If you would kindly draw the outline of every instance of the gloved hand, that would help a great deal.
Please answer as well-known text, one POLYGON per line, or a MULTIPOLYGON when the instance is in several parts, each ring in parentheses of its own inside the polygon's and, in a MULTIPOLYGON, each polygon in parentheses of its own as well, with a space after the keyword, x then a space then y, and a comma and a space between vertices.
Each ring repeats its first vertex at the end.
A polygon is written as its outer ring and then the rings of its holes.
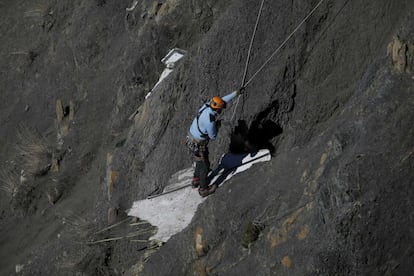
POLYGON ((242 95, 245 91, 245 87, 242 87, 237 90, 237 91, 239 95, 242 95))

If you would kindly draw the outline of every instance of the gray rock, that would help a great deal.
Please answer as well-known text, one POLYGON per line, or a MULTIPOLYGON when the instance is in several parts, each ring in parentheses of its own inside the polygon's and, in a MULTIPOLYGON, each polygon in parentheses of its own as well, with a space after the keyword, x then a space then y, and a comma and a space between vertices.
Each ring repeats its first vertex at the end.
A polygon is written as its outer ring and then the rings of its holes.
MULTIPOLYGON (((222 114, 223 126, 216 141, 210 142, 211 163, 216 165, 221 155, 229 150, 240 150, 247 144, 252 149, 264 147, 272 150, 274 159, 235 177, 200 206, 190 226, 164 244, 141 242, 146 236, 101 243, 97 246, 85 246, 86 242, 94 240, 96 231, 114 219, 113 205, 124 213, 137 200, 163 189, 173 173, 190 166, 192 158, 182 143, 199 106, 214 95, 223 95, 240 86, 251 34, 259 7, 257 1, 161 1, 142 0, 130 11, 134 1, 46 1, 40 4, 6 1, 1 4, 0 84, 2 88, 0 106, 0 163, 9 160, 19 172, 23 161, 15 153, 16 125, 23 123, 35 129, 50 142, 52 149, 69 149, 53 176, 59 179, 59 198, 50 209, 47 197, 47 175, 35 175, 17 202, 11 202, 1 194, 0 207, 2 247, 0 251, 0 274, 9 275, 15 272, 15 264, 23 264, 20 275, 100 275, 127 274, 139 271, 140 275, 231 275, 409 275, 412 269, 412 246, 414 223, 412 216, 414 136, 412 124, 414 116, 412 47, 414 40, 413 1, 325 1, 286 45, 249 84, 232 120, 234 103, 222 114), (174 46, 188 50, 186 57, 145 101, 145 96, 157 81, 164 67, 160 60, 174 46), (59 99, 70 104, 67 132, 62 143, 57 142, 55 102, 59 99), (77 216, 75 221, 82 221, 82 236, 74 236, 70 226, 60 224, 69 211, 77 216), (111 170, 119 172, 108 199, 106 156, 113 155, 111 170), (194 229, 203 229, 201 254, 197 253, 194 229), (9 206, 23 205, 27 209, 18 219, 9 206), (260 221, 260 231, 243 226, 260 221), (31 106, 29 114, 22 106, 26 103, 31 106)), ((251 77, 316 3, 302 1, 266 1, 253 46, 247 79, 251 77)), ((113 232, 130 233, 132 226, 127 224, 113 232)), ((133 230, 138 232, 148 227, 143 224, 133 230)))

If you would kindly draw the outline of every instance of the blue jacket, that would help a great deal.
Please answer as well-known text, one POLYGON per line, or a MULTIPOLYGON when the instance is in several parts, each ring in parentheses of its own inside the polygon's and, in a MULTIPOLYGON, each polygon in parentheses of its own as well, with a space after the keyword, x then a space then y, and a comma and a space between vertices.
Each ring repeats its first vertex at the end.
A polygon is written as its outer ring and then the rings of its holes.
MULTIPOLYGON (((216 138, 218 130, 215 122, 216 116, 219 114, 210 107, 210 103, 205 103, 199 110, 199 114, 193 121, 190 128, 190 133, 195 139, 200 140, 206 140, 208 139, 213 140, 216 138)), ((227 104, 237 96, 237 91, 234 91, 229 94, 221 98, 227 103, 227 104)))

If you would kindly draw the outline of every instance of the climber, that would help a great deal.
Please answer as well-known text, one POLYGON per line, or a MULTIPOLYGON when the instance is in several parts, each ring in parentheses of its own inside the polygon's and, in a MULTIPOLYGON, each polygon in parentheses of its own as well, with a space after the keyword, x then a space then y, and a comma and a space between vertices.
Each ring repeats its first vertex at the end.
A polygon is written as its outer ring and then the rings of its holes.
POLYGON ((200 196, 205 197, 215 192, 217 185, 215 184, 208 186, 207 176, 210 169, 208 146, 209 141, 215 139, 222 122, 216 119, 226 106, 226 105, 238 95, 242 94, 245 88, 241 88, 223 97, 216 96, 212 98, 210 102, 203 105, 199 110, 191 125, 186 143, 189 148, 196 158, 196 165, 192 182, 192 186, 195 188, 200 187, 198 189, 200 196))

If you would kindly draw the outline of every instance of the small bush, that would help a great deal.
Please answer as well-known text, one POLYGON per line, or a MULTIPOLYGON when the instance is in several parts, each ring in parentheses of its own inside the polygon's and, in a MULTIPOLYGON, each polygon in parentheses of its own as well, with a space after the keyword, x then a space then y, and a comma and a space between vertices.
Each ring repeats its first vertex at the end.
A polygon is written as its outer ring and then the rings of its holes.
POLYGON ((27 212, 30 206, 33 197, 32 192, 34 187, 31 180, 27 178, 27 177, 22 170, 20 174, 17 173, 16 169, 10 170, 2 168, 0 171, 0 182, 1 184, 0 189, 8 195, 10 200, 10 205, 12 210, 16 215, 20 216, 24 216, 27 212))
POLYGON ((18 174, 13 170, 9 170, 5 168, 1 168, 0 173, 0 190, 1 190, 5 193, 12 199, 14 194, 15 194, 20 182, 18 174))
POLYGON ((21 163, 24 170, 29 174, 34 176, 38 176, 47 173, 50 168, 51 164, 52 156, 52 149, 48 144, 45 138, 43 137, 35 130, 22 125, 18 128, 17 135, 17 141, 16 148, 18 155, 22 158, 21 163))
POLYGON ((243 235, 242 240, 242 246, 246 248, 249 248, 251 244, 255 242, 259 237, 260 234, 263 229, 263 226, 260 225, 252 222, 248 222, 244 227, 243 235))
POLYGON ((62 223, 66 226, 67 232, 68 235, 71 236, 78 241, 83 241, 87 239, 87 238, 94 229, 94 226, 91 220, 83 216, 78 215, 71 211, 67 211, 66 213, 61 215, 62 219, 62 223))

